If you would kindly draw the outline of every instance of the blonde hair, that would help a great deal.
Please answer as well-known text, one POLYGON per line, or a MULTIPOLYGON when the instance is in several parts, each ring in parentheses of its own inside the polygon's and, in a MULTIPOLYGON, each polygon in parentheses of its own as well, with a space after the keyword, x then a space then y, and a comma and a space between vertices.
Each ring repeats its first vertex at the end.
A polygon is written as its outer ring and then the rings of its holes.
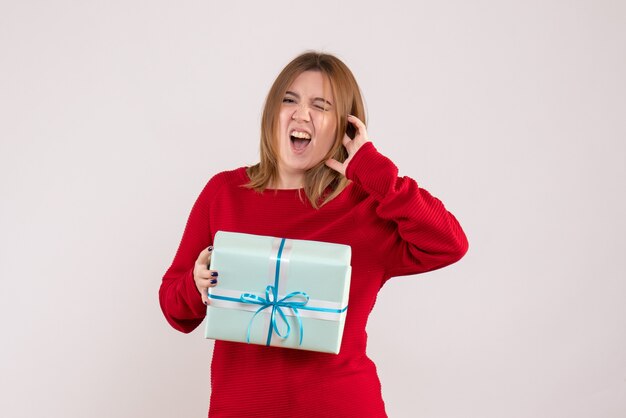
POLYGON ((348 184, 348 180, 341 174, 325 165, 325 161, 331 157, 343 163, 348 156, 342 142, 347 126, 347 115, 352 114, 365 123, 366 117, 362 96, 358 85, 350 69, 339 59, 333 55, 312 51, 297 56, 283 69, 274 82, 267 95, 262 116, 260 146, 260 162, 246 170, 251 181, 245 186, 261 193, 278 179, 278 161, 277 142, 279 126, 279 113, 285 93, 294 80, 304 71, 318 71, 328 78, 335 101, 334 110, 337 122, 336 136, 333 145, 327 155, 317 165, 306 172, 303 186, 305 194, 313 207, 318 208, 335 198, 348 184))

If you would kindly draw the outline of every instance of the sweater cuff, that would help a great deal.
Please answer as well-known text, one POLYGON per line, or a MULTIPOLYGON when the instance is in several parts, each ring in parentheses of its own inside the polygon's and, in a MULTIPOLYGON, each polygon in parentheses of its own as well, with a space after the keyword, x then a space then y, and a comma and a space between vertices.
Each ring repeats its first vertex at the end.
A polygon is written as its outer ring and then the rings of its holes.
POLYGON ((398 169, 392 161, 380 153, 379 153, 371 141, 363 144, 353 157, 346 170, 346 177, 350 180, 358 184, 370 194, 379 200, 385 196, 389 191, 393 189, 397 179, 398 173, 398 169))

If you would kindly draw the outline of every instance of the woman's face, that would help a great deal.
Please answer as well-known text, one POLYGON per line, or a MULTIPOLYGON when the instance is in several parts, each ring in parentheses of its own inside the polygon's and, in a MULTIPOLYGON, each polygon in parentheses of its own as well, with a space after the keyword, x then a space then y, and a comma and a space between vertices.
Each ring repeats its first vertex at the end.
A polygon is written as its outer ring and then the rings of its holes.
POLYGON ((298 76, 289 87, 282 101, 279 117, 278 148, 279 156, 279 175, 283 177, 288 176, 302 176, 305 171, 317 165, 327 155, 335 140, 337 125, 337 120, 334 107, 335 103, 328 78, 319 71, 305 71, 298 76))

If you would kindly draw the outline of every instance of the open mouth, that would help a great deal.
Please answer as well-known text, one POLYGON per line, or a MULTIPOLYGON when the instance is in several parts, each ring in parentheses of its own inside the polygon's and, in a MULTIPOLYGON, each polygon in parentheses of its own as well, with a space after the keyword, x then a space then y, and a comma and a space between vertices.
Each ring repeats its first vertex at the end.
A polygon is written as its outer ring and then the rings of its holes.
POLYGON ((293 148, 297 151, 301 151, 305 149, 309 144, 311 140, 311 136, 309 133, 301 131, 294 131, 290 133, 290 138, 293 148))

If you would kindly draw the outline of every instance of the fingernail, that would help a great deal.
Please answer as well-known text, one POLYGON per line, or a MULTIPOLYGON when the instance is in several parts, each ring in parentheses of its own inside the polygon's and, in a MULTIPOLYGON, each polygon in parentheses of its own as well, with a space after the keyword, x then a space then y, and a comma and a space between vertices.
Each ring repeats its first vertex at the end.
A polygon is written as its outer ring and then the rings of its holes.
POLYGON ((218 272, 213 271, 212 273, 211 271, 211 276, 216 277, 218 276, 218 272))
POLYGON ((216 284, 217 283, 217 279, 211 279, 210 282, 212 284, 216 284))
POLYGON ((213 246, 209 246, 208 249, 209 252, 213 251, 214 246, 213 248, 213 246))

